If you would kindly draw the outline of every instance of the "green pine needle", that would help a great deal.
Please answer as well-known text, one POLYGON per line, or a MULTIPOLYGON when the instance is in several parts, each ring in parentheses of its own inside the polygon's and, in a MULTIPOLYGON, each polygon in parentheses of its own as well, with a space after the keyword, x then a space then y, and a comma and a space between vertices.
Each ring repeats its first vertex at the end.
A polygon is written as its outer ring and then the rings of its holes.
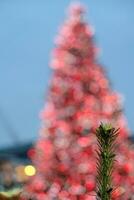
POLYGON ((97 198, 101 200, 111 200, 112 188, 112 177, 113 167, 115 159, 115 150, 114 152, 115 146, 115 141, 117 137, 118 133, 118 130, 117 130, 110 125, 108 124, 101 124, 97 130, 96 131, 96 135, 98 144, 97 157, 97 198))

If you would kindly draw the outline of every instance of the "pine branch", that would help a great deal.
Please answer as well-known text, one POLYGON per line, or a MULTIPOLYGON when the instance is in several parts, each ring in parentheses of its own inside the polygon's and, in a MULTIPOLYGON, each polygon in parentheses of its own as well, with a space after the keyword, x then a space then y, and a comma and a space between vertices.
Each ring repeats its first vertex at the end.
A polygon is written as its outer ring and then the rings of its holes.
POLYGON ((108 124, 104 125, 102 123, 96 131, 96 134, 98 146, 97 155, 97 198, 101 200, 111 200, 112 188, 112 177, 113 167, 115 159, 115 151, 114 153, 115 145, 115 141, 118 134, 118 130, 117 130, 110 125, 108 124))

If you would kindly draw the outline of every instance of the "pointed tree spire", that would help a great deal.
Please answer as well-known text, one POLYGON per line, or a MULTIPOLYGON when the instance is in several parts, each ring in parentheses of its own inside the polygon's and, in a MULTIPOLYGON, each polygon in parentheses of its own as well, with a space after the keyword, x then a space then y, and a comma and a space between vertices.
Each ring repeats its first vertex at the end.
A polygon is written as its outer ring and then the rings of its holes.
POLYGON ((69 19, 80 21, 83 20, 83 16, 85 15, 85 10, 86 10, 84 6, 81 4, 77 2, 77 3, 74 4, 74 3, 70 5, 69 9, 68 10, 69 15, 69 19))

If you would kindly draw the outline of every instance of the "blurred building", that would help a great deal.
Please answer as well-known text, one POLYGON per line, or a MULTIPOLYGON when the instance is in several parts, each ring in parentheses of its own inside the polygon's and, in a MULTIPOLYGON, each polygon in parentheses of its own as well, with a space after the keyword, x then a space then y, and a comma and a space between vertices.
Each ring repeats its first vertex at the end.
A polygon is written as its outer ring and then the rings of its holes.
POLYGON ((35 170, 31 163, 30 158, 29 160, 27 152, 31 149, 33 145, 32 143, 27 143, 29 144, 24 144, 8 148, 6 148, 0 149, 0 191, 7 191, 12 190, 15 188, 21 188, 24 183, 28 180, 29 176, 31 176, 35 174, 35 170))

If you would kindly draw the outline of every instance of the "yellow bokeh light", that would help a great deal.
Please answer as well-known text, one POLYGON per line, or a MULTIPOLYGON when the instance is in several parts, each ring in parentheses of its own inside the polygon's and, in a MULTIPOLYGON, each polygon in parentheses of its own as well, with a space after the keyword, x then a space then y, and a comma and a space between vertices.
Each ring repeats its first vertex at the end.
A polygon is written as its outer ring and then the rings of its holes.
POLYGON ((24 171, 27 176, 34 176, 36 172, 36 171, 35 167, 31 165, 27 165, 24 170, 24 171))

